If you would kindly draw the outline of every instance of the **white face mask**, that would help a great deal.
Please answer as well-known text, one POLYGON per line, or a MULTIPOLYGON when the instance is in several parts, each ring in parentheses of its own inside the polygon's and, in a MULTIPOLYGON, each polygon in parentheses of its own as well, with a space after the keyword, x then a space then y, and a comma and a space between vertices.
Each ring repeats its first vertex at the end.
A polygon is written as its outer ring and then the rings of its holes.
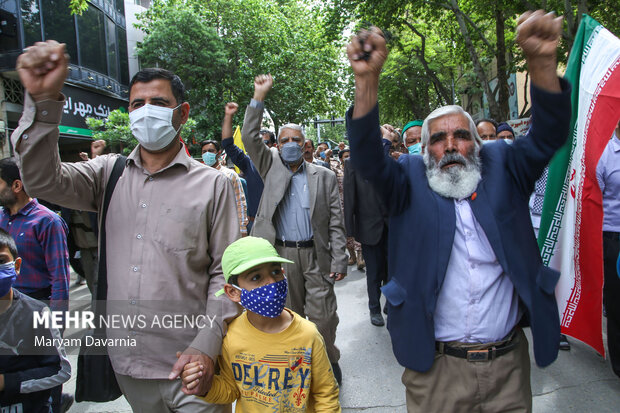
POLYGON ((133 135, 144 148, 149 151, 158 151, 167 147, 173 140, 177 134, 178 130, 175 130, 172 124, 173 111, 180 107, 180 105, 174 108, 163 107, 149 104, 145 105, 133 111, 129 114, 131 129, 133 135))

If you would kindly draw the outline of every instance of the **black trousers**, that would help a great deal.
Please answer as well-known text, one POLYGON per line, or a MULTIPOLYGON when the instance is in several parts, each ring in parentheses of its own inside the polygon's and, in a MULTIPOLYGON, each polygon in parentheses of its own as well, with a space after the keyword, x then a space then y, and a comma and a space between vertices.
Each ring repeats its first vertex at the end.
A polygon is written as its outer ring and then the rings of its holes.
POLYGON ((603 231, 603 238, 604 277, 603 300, 607 316, 607 332, 609 356, 614 373, 620 378, 620 280, 616 268, 616 264, 620 251, 620 233, 603 231))
POLYGON ((379 242, 375 245, 362 244, 362 254, 364 258, 366 266, 367 286, 367 290, 369 302, 369 309, 371 314, 381 312, 380 300, 381 294, 380 288, 388 281, 387 249, 387 227, 386 227, 379 242))

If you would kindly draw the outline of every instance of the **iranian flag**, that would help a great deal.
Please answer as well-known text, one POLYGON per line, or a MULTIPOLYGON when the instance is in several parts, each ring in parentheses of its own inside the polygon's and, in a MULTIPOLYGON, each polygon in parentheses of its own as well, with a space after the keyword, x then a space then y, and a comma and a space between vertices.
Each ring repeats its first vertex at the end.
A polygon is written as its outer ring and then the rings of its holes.
POLYGON ((565 77, 572 85, 572 106, 571 135, 565 146, 558 151, 550 163, 538 241, 543 262, 562 273, 556 289, 562 332, 586 343, 604 356, 602 334, 602 296, 603 274, 602 241, 602 196, 596 178, 596 165, 612 134, 620 115, 620 40, 591 17, 584 14, 570 56, 565 77))

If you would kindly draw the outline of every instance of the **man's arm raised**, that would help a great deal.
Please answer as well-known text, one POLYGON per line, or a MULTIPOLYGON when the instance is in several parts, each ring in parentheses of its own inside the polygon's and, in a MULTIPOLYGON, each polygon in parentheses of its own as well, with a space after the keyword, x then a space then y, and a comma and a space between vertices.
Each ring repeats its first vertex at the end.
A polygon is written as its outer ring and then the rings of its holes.
POLYGON ((254 82, 254 95, 252 101, 246 109, 244 121, 242 129, 242 140, 246 150, 252 161, 263 179, 264 179, 272 164, 272 156, 270 151, 264 144, 260 136, 260 129, 264 108, 264 99, 271 88, 273 83, 272 75, 257 75, 254 82))
POLYGON ((58 127, 63 111, 64 98, 61 92, 68 70, 68 56, 65 52, 65 45, 52 40, 48 40, 27 48, 25 52, 18 57, 17 66, 21 81, 26 91, 24 110, 18 126, 11 138, 26 190, 30 196, 43 198, 49 201, 75 209, 94 211, 99 207, 104 177, 109 175, 108 168, 114 161, 105 156, 90 161, 66 164, 61 163, 57 145, 59 133, 58 127))
POLYGON ((386 46, 386 42, 381 30, 373 26, 370 30, 362 30, 356 35, 352 37, 351 41, 347 47, 347 53, 355 78, 355 98, 352 118, 355 119, 362 117, 371 111, 377 103, 379 76, 383 65, 387 57, 388 53, 386 46))
POLYGON ((562 17, 555 17, 555 13, 549 13, 545 14, 541 9, 533 12, 529 11, 520 16, 518 23, 516 40, 523 51, 525 55, 528 69, 532 84, 539 88, 549 92, 560 92, 561 88, 557 73, 557 49, 562 30, 562 17))

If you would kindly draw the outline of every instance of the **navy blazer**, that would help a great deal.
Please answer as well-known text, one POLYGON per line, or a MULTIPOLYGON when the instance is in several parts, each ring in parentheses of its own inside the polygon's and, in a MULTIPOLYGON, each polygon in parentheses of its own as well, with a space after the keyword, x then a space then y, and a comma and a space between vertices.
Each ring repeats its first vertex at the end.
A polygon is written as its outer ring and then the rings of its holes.
MULTIPOLYGON (((400 364, 410 369, 423 372, 432 368, 435 352, 434 316, 437 299, 449 262, 456 226, 454 200, 440 196, 429 187, 422 155, 401 155, 398 162, 387 156, 376 156, 382 153, 378 106, 362 118, 351 120, 352 108, 347 113, 347 127, 350 144, 352 165, 363 177, 371 182, 384 201, 390 214, 389 249, 388 263, 391 281, 382 288, 388 303, 388 326, 395 355, 400 364)), ((481 150, 482 178, 473 196, 468 200, 474 214, 484 231, 500 264, 513 283, 532 330, 536 363, 540 366, 547 366, 556 359, 559 346, 560 322, 554 291, 560 273, 543 265, 530 219, 528 201, 536 181, 554 154, 567 140, 571 112, 570 85, 561 79, 562 93, 549 93, 532 86, 532 125, 527 135, 510 145, 500 141, 484 145, 481 150)))

